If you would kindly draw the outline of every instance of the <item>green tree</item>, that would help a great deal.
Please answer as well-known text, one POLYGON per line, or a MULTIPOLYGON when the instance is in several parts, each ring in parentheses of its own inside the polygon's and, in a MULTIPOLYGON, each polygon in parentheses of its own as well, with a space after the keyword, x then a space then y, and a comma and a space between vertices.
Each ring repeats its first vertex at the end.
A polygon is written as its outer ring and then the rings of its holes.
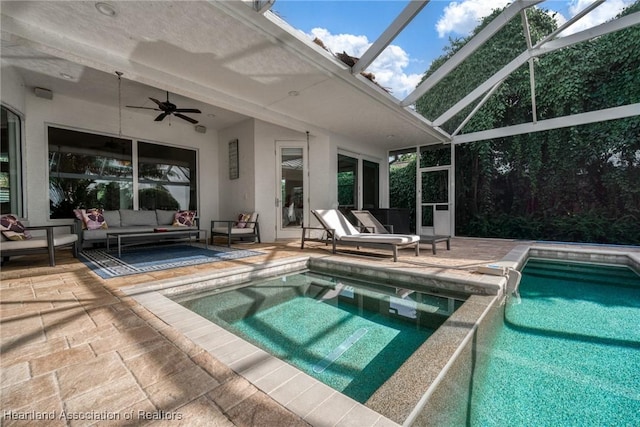
MULTIPOLYGON (((640 118, 634 117, 456 146, 456 233, 460 235, 621 243, 640 243, 640 118)), ((541 120, 640 102, 640 26, 634 26, 542 56, 535 61, 537 118, 541 120)), ((434 119, 525 49, 523 29, 519 16, 511 21, 416 103, 417 110, 427 118, 434 119)), ((511 75, 463 128, 463 134, 528 122, 532 119, 529 67, 527 63, 511 75)), ((529 7, 527 14, 534 44, 557 27, 548 11, 529 7)), ((451 41, 443 56, 437 59, 425 74, 426 79, 502 11, 496 10, 479 25, 468 38, 451 41)), ((443 125, 450 132, 456 129, 475 105, 471 105, 443 125)), ((636 2, 622 13, 627 14, 640 11, 640 2, 636 2)))

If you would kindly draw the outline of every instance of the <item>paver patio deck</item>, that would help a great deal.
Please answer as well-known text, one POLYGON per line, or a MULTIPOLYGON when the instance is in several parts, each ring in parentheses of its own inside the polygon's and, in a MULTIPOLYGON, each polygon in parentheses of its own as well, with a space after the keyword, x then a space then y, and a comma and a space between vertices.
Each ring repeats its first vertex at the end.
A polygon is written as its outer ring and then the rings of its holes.
MULTIPOLYGON (((328 248, 321 246, 300 251, 298 242, 276 244, 237 244, 264 252, 261 256, 104 280, 100 278, 67 251, 60 252, 56 267, 49 267, 46 255, 16 258, 2 268, 0 275, 0 314, 1 372, 0 405, 2 426, 33 425, 33 419, 46 419, 46 425, 116 425, 301 426, 310 424, 273 400, 227 366, 193 343, 119 290, 125 286, 255 264, 302 255, 343 257, 348 255, 331 255, 328 248)), ((466 276, 476 266, 499 260, 522 241, 452 238, 451 251, 443 250, 434 255, 425 247, 420 258, 413 257, 413 251, 401 251, 398 263, 379 259, 358 257, 362 262, 402 269, 441 270, 451 269, 466 276)), ((640 248, 624 249, 640 253, 640 248)), ((326 425, 341 425, 339 420, 326 425)))

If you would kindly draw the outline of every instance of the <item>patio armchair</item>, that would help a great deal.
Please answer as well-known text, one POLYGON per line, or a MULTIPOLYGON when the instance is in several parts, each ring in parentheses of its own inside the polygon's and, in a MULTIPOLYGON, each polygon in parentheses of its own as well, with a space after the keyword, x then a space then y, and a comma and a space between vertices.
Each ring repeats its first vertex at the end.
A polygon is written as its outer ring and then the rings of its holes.
POLYGON ((73 256, 78 257, 78 236, 75 231, 75 224, 57 225, 29 226, 26 221, 21 221, 20 226, 26 233, 26 237, 22 240, 13 240, 6 238, 4 234, 0 232, 0 255, 1 263, 4 264, 8 262, 12 256, 18 256, 44 253, 48 253, 49 263, 50 266, 55 266, 55 251, 60 248, 71 247, 73 256), (63 231, 55 232, 55 228, 68 228, 68 231, 63 231))
POLYGON ((227 246, 230 247, 232 240, 243 240, 249 238, 260 243, 260 235, 258 217, 259 216, 257 212, 240 214, 236 220, 212 220, 210 233, 211 244, 214 244, 214 237, 226 237, 227 246))
POLYGON ((313 210, 311 211, 322 227, 303 227, 302 232, 301 249, 304 249, 305 241, 318 241, 326 244, 331 243, 332 247, 332 252, 336 254, 336 245, 341 245, 356 246, 357 248, 364 247, 387 249, 391 249, 393 253, 393 260, 397 262, 397 255, 398 249, 412 247, 415 249, 415 256, 419 256, 419 249, 420 237, 416 235, 363 233, 358 231, 347 219, 341 212, 336 209, 328 210, 313 210), (309 233, 313 230, 322 231, 321 238, 312 238, 309 233))

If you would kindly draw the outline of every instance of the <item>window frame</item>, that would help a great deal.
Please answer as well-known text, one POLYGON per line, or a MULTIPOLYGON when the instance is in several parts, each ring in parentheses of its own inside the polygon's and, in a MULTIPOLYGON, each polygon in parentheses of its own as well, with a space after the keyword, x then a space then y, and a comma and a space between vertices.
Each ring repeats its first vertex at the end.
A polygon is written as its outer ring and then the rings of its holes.
MULTIPOLYGON (((25 159, 24 155, 25 151, 25 120, 24 115, 17 110, 4 103, 0 103, 0 108, 13 115, 20 121, 17 127, 18 135, 14 143, 14 149, 18 158, 15 162, 15 166, 16 170, 14 174, 16 182, 15 193, 11 191, 11 180, 9 187, 9 200, 10 212, 2 212, 2 214, 6 214, 10 213, 24 218, 26 212, 25 183, 25 159)), ((9 167, 9 179, 11 179, 11 163, 10 159, 8 159, 9 167)))
MULTIPOLYGON (((192 196, 196 198, 194 203, 189 202, 189 207, 178 207, 182 210, 195 210, 189 208, 194 205, 199 211, 200 203, 200 194, 199 165, 200 156, 199 149, 195 147, 182 146, 175 144, 151 140, 152 139, 130 137, 125 135, 118 135, 118 136, 103 132, 66 126, 47 122, 46 127, 45 135, 47 139, 47 158, 50 158, 51 141, 49 139, 49 128, 56 128, 74 132, 85 133, 102 137, 116 138, 130 141, 131 161, 132 172, 131 177, 131 205, 133 210, 140 210, 140 199, 139 164, 140 160, 139 151, 139 143, 150 144, 165 147, 193 152, 195 170, 195 176, 189 179, 195 180, 195 190, 192 196)), ((46 167, 47 181, 50 185, 51 180, 50 167, 46 167)), ((48 218, 51 219, 51 211, 49 208, 48 218)), ((52 200, 49 196, 49 204, 52 200)))

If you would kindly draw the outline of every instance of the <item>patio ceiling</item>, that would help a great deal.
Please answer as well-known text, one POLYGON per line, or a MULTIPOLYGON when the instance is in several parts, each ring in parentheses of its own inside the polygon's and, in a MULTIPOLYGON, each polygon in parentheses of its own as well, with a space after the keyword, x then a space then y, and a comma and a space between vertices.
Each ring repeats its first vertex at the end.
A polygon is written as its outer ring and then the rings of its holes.
POLYGON ((116 70, 123 73, 122 105, 150 105, 148 97, 164 98, 164 91, 172 92, 171 101, 182 107, 200 108, 204 113, 197 118, 210 129, 220 129, 253 117, 301 131, 326 130, 388 149, 444 142, 459 143, 637 115, 640 104, 548 120, 510 127, 472 134, 450 135, 436 126, 479 99, 481 104, 510 73, 540 55, 640 23, 639 12, 566 37, 556 38, 560 32, 604 2, 596 0, 555 34, 528 49, 431 123, 413 111, 411 105, 510 20, 541 1, 516 0, 496 19, 403 100, 398 100, 360 74, 430 1, 410 1, 403 11, 351 68, 269 11, 270 1, 113 1, 115 16, 101 14, 95 1, 2 1, 2 66, 16 66, 28 87, 45 87, 55 93, 118 106, 116 70))
POLYGON ((171 92, 171 100, 179 106, 202 109, 203 113, 198 119, 208 128, 219 129, 253 117, 302 131, 324 129, 385 148, 402 147, 444 141, 446 137, 412 112, 403 108, 387 93, 364 78, 355 78, 348 67, 272 14, 267 17, 242 2, 127 1, 110 3, 115 7, 116 16, 107 16, 99 12, 94 1, 71 2, 61 1, 2 1, 2 64, 18 68, 28 87, 44 87, 60 94, 118 106, 116 71, 123 72, 122 105, 150 105, 148 97, 165 98, 164 90, 171 92), (61 78, 63 73, 72 79, 61 78))

